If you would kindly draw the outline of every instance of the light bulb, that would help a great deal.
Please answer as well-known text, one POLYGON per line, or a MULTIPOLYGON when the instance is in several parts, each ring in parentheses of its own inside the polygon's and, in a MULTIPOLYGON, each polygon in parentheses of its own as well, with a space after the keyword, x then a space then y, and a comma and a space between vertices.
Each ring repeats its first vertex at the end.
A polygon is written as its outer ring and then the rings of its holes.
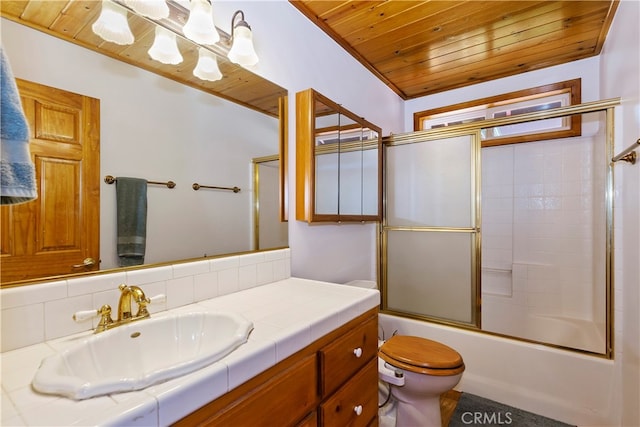
POLYGON ((101 12, 97 20, 93 23, 92 28, 93 32, 105 40, 111 42, 121 45, 128 45, 134 43, 134 37, 129 27, 127 17, 127 12, 114 4, 108 0, 103 0, 101 4, 101 12))
POLYGON ((125 0, 124 3, 136 12, 144 16, 148 17, 152 19, 163 19, 169 17, 169 8, 165 0, 125 0))
POLYGON ((213 45, 219 41, 220 37, 214 24, 211 5, 205 0, 191 0, 189 17, 183 28, 184 35, 191 40, 199 44, 213 45))
POLYGON ((259 60, 254 48, 252 38, 252 32, 248 25, 242 21, 234 28, 233 35, 232 46, 228 54, 228 57, 232 63, 236 63, 242 66, 251 66, 256 64, 259 60))
POLYGON ((157 26, 155 30, 155 38, 152 46, 148 51, 151 58, 165 64, 178 64, 182 62, 183 58, 177 46, 176 35, 163 27, 157 26))
POLYGON ((217 61, 217 57, 214 53, 210 52, 201 46, 199 49, 199 56, 198 63, 193 71, 193 75, 203 80, 216 81, 222 79, 222 74, 219 69, 217 61))

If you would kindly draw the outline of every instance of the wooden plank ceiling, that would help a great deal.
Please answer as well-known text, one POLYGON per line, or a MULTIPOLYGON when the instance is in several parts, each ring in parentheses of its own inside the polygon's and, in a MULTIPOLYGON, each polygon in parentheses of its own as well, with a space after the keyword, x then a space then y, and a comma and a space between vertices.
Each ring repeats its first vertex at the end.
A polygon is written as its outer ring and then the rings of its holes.
POLYGON ((404 99, 410 99, 598 55, 601 50, 618 4, 618 0, 556 1, 449 1, 392 0, 388 1, 334 0, 291 0, 292 4, 404 99))
MULTIPOLYGON (((374 1, 352 0, 291 0, 292 4, 336 41, 405 100, 593 56, 599 55, 619 0, 555 1, 476 1, 429 1, 407 0, 374 1)), ((92 32, 91 26, 100 12, 100 2, 91 0, 38 1, 34 0, 1 0, 0 9, 3 17, 39 30, 152 72, 274 116, 278 115, 277 98, 287 93, 284 89, 221 57, 219 66, 225 78, 217 82, 207 82, 197 79, 191 72, 197 61, 196 46, 180 37, 178 42, 185 61, 177 66, 165 65, 150 59, 147 52, 153 41, 153 24, 129 13, 129 23, 136 39, 132 46, 121 46, 104 41, 92 32)))
POLYGON ((272 116, 278 117, 278 98, 287 94, 286 90, 232 63, 223 57, 219 57, 219 68, 223 75, 221 80, 214 82, 200 80, 193 75, 192 71, 198 60, 197 46, 185 39, 178 37, 178 45, 184 60, 180 65, 166 65, 151 59, 147 53, 154 40, 155 24, 130 13, 128 15, 129 24, 135 38, 134 45, 123 46, 104 41, 91 30, 91 26, 100 13, 100 2, 93 0, 84 1, 80 0, 24 0, 20 1, 0 0, 0 16, 135 66, 272 116))

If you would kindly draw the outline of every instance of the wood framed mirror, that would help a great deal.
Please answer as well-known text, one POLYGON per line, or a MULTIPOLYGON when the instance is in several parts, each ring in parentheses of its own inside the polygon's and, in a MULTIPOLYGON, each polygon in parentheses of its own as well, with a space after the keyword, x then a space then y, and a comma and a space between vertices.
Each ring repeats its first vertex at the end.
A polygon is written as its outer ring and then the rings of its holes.
POLYGON ((382 213, 382 170, 381 129, 314 90, 309 89, 296 94, 296 163, 297 169, 296 220, 310 222, 361 222, 380 221, 382 213))

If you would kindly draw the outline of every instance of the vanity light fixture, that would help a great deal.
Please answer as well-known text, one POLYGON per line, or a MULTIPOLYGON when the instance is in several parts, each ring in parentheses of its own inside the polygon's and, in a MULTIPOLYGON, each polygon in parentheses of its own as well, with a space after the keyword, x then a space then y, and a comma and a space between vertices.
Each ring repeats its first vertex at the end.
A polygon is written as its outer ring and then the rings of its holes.
POLYGON ((139 14, 148 17, 152 19, 166 19, 169 15, 169 8, 165 0, 124 0, 124 4, 126 5, 139 14))
POLYGON ((92 28, 93 32, 105 40, 111 42, 121 45, 128 45, 134 43, 134 37, 129 27, 127 17, 127 13, 119 7, 108 0, 102 0, 101 5, 101 12, 97 20, 93 23, 92 28))
POLYGON ((154 43, 148 51, 151 58, 165 64, 175 65, 182 62, 183 58, 177 46, 176 35, 198 46, 199 61, 192 73, 198 78, 211 81, 219 80, 223 77, 218 66, 217 56, 226 57, 232 62, 244 67, 251 67, 259 61, 254 48, 251 28, 245 20, 243 10, 237 10, 233 15, 231 21, 231 35, 214 26, 211 0, 190 0, 188 9, 184 4, 185 0, 102 0, 102 9, 100 17, 92 26, 93 31, 105 40, 120 44, 131 44, 135 39, 129 28, 127 16, 128 12, 140 17, 156 26, 154 43))
POLYGON ((254 65, 259 61, 253 45, 252 32, 250 27, 244 19, 244 14, 242 10, 238 10, 234 14, 231 21, 231 41, 232 45, 230 50, 228 53, 228 58, 234 63, 244 66, 250 66, 254 65), (236 19, 240 15, 240 20, 235 23, 236 19))
POLYGON ((183 58, 177 46, 176 34, 158 25, 155 30, 155 38, 152 46, 148 51, 151 58, 165 64, 175 65, 182 62, 183 58))
POLYGON ((213 21, 212 6, 207 0, 191 0, 189 17, 182 30, 185 36, 196 43, 202 45, 213 45, 219 41, 220 37, 213 21))
POLYGON ((196 66, 193 71, 194 76, 198 77, 199 79, 211 81, 216 81, 222 79, 222 74, 218 67, 217 56, 203 47, 199 47, 198 51, 199 53, 199 58, 196 66))

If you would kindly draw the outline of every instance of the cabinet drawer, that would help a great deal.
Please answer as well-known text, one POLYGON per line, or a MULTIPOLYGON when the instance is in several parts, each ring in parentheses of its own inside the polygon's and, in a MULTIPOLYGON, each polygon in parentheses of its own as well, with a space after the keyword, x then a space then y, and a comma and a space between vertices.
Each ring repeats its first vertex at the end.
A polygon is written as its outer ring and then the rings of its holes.
POLYGON ((347 334, 326 346, 320 351, 321 369, 321 394, 323 398, 327 396, 333 392, 363 366, 372 358, 377 356, 377 318, 373 318, 361 324, 347 334))
POLYGON ((378 410, 378 380, 377 359, 373 359, 368 362, 366 366, 332 396, 320 406, 320 420, 322 426, 368 426, 376 418, 378 410))
POLYGON ((309 356, 293 367, 275 377, 221 413, 217 414, 209 420, 208 425, 242 427, 240 426, 254 427, 261 426, 270 427, 274 425, 283 426, 289 426, 297 424, 301 419, 314 410, 318 402, 317 395, 317 364, 315 356, 309 356))

